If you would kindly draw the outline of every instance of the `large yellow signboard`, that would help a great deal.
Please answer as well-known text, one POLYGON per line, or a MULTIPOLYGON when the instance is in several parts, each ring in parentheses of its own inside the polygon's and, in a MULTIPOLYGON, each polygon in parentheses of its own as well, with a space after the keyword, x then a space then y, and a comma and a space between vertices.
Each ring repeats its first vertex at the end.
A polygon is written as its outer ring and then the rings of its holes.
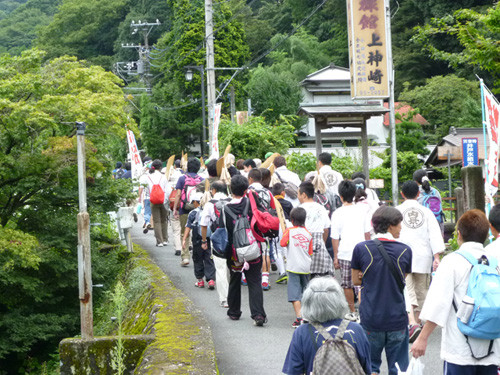
POLYGON ((348 29, 349 37, 350 68, 351 76, 351 95, 354 99, 383 98, 389 98, 389 76, 386 31, 386 9, 384 0, 347 0, 348 29))

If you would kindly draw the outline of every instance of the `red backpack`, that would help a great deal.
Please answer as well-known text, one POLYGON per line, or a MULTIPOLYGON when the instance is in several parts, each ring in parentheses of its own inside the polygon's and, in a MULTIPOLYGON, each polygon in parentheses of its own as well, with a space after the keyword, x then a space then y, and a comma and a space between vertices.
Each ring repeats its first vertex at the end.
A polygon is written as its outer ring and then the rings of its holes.
POLYGON ((274 208, 274 200, 271 194, 271 204, 269 208, 266 208, 259 204, 259 198, 256 192, 252 191, 248 191, 248 196, 252 210, 251 229, 257 241, 262 242, 266 241, 264 237, 270 238, 274 238, 278 236, 280 223, 279 219, 274 208))
POLYGON ((154 184, 153 185, 150 192, 150 203, 155 204, 163 204, 165 199, 165 193, 161 187, 159 183, 161 181, 161 177, 157 184, 156 185, 150 177, 149 176, 150 181, 154 184))

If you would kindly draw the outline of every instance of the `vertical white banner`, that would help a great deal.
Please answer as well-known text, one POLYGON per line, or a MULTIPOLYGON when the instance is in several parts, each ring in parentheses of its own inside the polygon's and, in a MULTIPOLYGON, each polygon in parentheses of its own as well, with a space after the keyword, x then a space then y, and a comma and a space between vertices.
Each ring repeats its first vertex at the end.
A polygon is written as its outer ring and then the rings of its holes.
POLYGON ((220 155, 219 151, 218 134, 219 127, 221 115, 221 103, 219 103, 214 106, 213 121, 213 126, 211 148, 210 159, 218 159, 220 155))
POLYGON ((130 130, 127 130, 127 137, 132 170, 131 171, 133 179, 138 179, 140 176, 142 167, 142 163, 140 155, 138 150, 134 133, 130 130))
POLYGON ((487 172, 485 184, 485 191, 488 196, 492 197, 498 192, 498 168, 499 146, 499 141, 498 136, 499 126, 500 106, 496 99, 486 87, 483 83, 482 85, 482 92, 484 100, 483 109, 484 126, 486 127, 488 138, 489 147, 488 158, 486 161, 486 168, 487 172))

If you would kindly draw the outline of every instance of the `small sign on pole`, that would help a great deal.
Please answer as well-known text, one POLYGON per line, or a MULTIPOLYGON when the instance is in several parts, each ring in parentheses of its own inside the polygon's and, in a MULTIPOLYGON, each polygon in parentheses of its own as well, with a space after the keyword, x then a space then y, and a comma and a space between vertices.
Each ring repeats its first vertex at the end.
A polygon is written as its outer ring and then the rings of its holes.
POLYGON ((479 157, 478 138, 462 138, 462 161, 463 167, 472 166, 479 166, 479 157))

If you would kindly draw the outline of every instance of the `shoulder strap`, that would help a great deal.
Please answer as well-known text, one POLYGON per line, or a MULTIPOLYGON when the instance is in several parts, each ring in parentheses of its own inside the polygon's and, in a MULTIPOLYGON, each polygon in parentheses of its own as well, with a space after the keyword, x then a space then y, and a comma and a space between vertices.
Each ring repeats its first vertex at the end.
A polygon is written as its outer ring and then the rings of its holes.
POLYGON ((320 324, 309 323, 312 324, 317 331, 323 336, 325 340, 331 340, 333 341, 334 339, 330 333, 320 324))
POLYGON ((278 172, 276 171, 274 171, 274 175, 275 173, 282 184, 283 182, 283 181, 278 172))
POLYGON ((224 212, 227 212, 232 219, 235 220, 238 218, 236 216, 228 206, 227 204, 225 207, 224 205, 224 212))
POLYGON ((335 338, 337 340, 342 340, 345 332, 349 323, 350 322, 346 320, 344 318, 338 328, 335 338))
POLYGON ((462 256, 473 265, 473 266, 478 264, 479 262, 473 255, 468 252, 464 250, 460 250, 456 252, 456 253, 462 256))
POLYGON ((243 217, 247 217, 248 215, 249 207, 250 203, 249 205, 249 199, 247 198, 244 209, 242 215, 243 217))
POLYGON ((382 243, 379 239, 374 239, 374 241, 381 255, 384 260, 397 283, 401 293, 403 293, 404 288, 404 284, 401 276, 398 272, 395 266, 393 261, 391 260, 384 247, 382 243))
POLYGON ((308 324, 308 330, 310 334, 313 344, 316 348, 317 349, 319 349, 319 347, 317 343, 317 339, 314 334, 314 331, 312 327, 312 324, 308 324))

